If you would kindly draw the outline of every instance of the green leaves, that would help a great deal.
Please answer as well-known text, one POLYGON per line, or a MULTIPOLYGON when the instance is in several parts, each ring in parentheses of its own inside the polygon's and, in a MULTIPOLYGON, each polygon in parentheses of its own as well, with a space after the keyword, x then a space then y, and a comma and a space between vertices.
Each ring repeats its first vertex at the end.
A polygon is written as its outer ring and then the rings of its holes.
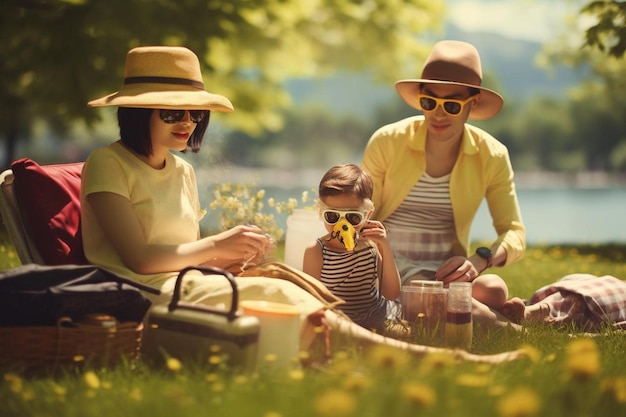
POLYGON ((405 75, 425 57, 424 52, 417 49, 421 44, 416 39, 420 33, 439 27, 442 2, 373 0, 366 2, 342 0, 228 0, 106 0, 16 0, 0 15, 0 33, 4 42, 0 54, 0 104, 5 111, 0 116, 0 135, 12 144, 19 137, 29 137, 33 118, 51 121, 61 129, 81 120, 91 124, 99 119, 99 111, 87 108, 87 100, 118 90, 121 85, 126 52, 134 46, 163 44, 187 46, 200 57, 207 90, 230 97, 237 112, 219 119, 251 134, 282 128, 282 110, 289 106, 289 98, 281 82, 287 78, 300 76, 315 77, 347 68, 371 70, 378 78, 393 80, 405 75))
POLYGON ((596 25, 590 27, 586 32, 586 42, 588 46, 594 47, 617 58, 622 57, 626 51, 626 2, 613 0, 605 0, 603 1, 593 1, 587 5, 582 9, 581 13, 586 14, 595 15, 598 20, 596 25))

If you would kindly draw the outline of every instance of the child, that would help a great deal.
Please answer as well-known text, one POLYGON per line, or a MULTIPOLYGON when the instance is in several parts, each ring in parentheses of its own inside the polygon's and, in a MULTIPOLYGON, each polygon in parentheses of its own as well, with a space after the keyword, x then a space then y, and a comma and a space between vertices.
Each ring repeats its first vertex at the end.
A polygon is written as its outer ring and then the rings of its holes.
POLYGON ((328 233, 309 245, 305 250, 303 262, 304 272, 320 280, 333 294, 347 302, 339 307, 356 323, 366 328, 382 331, 387 320, 396 318, 399 314, 399 306, 395 301, 399 296, 401 287, 399 274, 395 264, 391 250, 386 238, 386 231, 381 222, 369 219, 374 209, 372 201, 373 185, 371 177, 357 165, 346 164, 332 167, 323 177, 319 186, 319 211, 328 233))

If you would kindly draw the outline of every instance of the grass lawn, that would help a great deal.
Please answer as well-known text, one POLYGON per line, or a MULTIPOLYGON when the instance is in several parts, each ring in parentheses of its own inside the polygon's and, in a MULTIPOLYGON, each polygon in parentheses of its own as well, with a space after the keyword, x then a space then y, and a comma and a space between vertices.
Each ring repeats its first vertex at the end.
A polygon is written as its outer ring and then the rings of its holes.
MULTIPOLYGON (((280 373, 262 372, 256 375, 234 375, 218 359, 204 367, 177 366, 175 360, 167 367, 157 369, 141 364, 133 366, 126 364, 114 369, 99 369, 86 366, 52 375, 28 377, 12 371, 0 370, 0 416, 222 416, 226 417, 389 416, 483 416, 519 417, 532 416, 626 416, 626 335, 608 328, 598 337, 570 336, 571 329, 557 329, 544 326, 534 326, 519 334, 508 329, 494 330, 476 329, 471 353, 490 354, 523 348, 526 354, 523 358, 499 364, 460 362, 447 354, 430 354, 419 358, 400 351, 381 348, 360 350, 346 340, 334 340, 333 361, 321 369, 295 367, 280 373)), ((508 283, 512 295, 528 298, 537 289, 569 273, 582 272, 626 278, 626 245, 531 246, 522 261, 498 271, 508 283)), ((2 270, 20 265, 12 247, 5 240, 0 243, 0 266, 2 270)))

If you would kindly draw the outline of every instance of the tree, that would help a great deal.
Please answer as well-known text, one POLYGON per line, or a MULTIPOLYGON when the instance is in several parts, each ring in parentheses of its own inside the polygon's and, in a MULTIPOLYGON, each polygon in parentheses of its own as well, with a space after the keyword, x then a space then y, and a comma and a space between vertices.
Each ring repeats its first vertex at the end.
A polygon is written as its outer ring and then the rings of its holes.
POLYGON ((596 48, 617 58, 622 57, 626 52, 626 2, 613 0, 604 0, 600 1, 592 1, 585 6, 581 11, 582 14, 594 15, 598 19, 597 23, 586 30, 585 39, 586 45, 592 48, 596 48))
MULTIPOLYGON (((622 169, 622 162, 613 163, 612 153, 626 146, 626 121, 623 116, 626 105, 626 84, 624 76, 626 72, 626 60, 624 54, 626 43, 626 2, 608 1, 590 1, 580 12, 581 16, 590 14, 596 16, 597 23, 586 30, 584 40, 565 34, 544 47, 544 57, 547 62, 572 66, 588 73, 587 80, 569 91, 569 115, 562 115, 572 120, 571 139, 577 148, 584 154, 585 164, 584 168, 594 170, 613 170, 622 169)), ((576 33, 577 29, 573 27, 570 33, 576 33)))
POLYGON ((32 131, 33 121, 41 119, 58 134, 63 134, 72 124, 83 121, 90 127, 100 118, 100 112, 86 107, 87 100, 119 89, 126 52, 134 46, 159 44, 188 46, 200 57, 207 90, 230 97, 237 111, 222 120, 250 133, 278 130, 283 124, 281 110, 289 106, 289 97, 280 83, 288 76, 321 76, 339 69, 367 69, 377 79, 394 80, 407 73, 417 73, 416 65, 422 61, 429 47, 416 39, 418 34, 439 28, 444 5, 442 1, 410 0, 373 0, 366 2, 350 0, 107 0, 11 0, 0 15, 0 31, 3 41, 0 55, 3 65, 0 71, 0 135, 5 141, 5 165, 12 160, 17 140, 27 140, 32 131))

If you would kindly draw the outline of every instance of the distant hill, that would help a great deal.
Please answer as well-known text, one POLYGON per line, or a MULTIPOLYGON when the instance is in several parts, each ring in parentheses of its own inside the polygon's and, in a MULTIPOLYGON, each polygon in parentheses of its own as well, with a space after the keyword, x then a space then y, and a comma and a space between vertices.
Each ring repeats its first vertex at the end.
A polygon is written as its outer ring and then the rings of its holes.
MULTIPOLYGON (((496 86, 490 84, 508 99, 524 101, 537 96, 563 98, 568 88, 579 83, 585 75, 584 71, 563 67, 558 67, 549 72, 535 65, 535 57, 541 50, 541 43, 503 37, 495 34, 463 31, 450 24, 446 31, 446 38, 468 41, 476 46, 480 52, 484 76, 498 82, 496 86)), ((292 97, 296 106, 314 105, 328 108, 339 114, 352 115, 358 117, 369 117, 380 106, 399 99, 393 85, 378 85, 364 73, 342 73, 335 76, 323 79, 293 79, 286 82, 286 86, 292 97)), ((407 78, 418 78, 420 74, 407 74, 407 78)))
POLYGON ((497 80, 502 88, 501 93, 523 101, 534 96, 548 96, 558 98, 563 98, 568 88, 579 83, 586 75, 584 70, 577 70, 561 66, 548 70, 536 66, 535 60, 542 48, 541 43, 508 38, 488 33, 474 32, 465 32, 449 24, 446 35, 451 39, 463 40, 474 44, 480 52, 483 72, 497 80))

